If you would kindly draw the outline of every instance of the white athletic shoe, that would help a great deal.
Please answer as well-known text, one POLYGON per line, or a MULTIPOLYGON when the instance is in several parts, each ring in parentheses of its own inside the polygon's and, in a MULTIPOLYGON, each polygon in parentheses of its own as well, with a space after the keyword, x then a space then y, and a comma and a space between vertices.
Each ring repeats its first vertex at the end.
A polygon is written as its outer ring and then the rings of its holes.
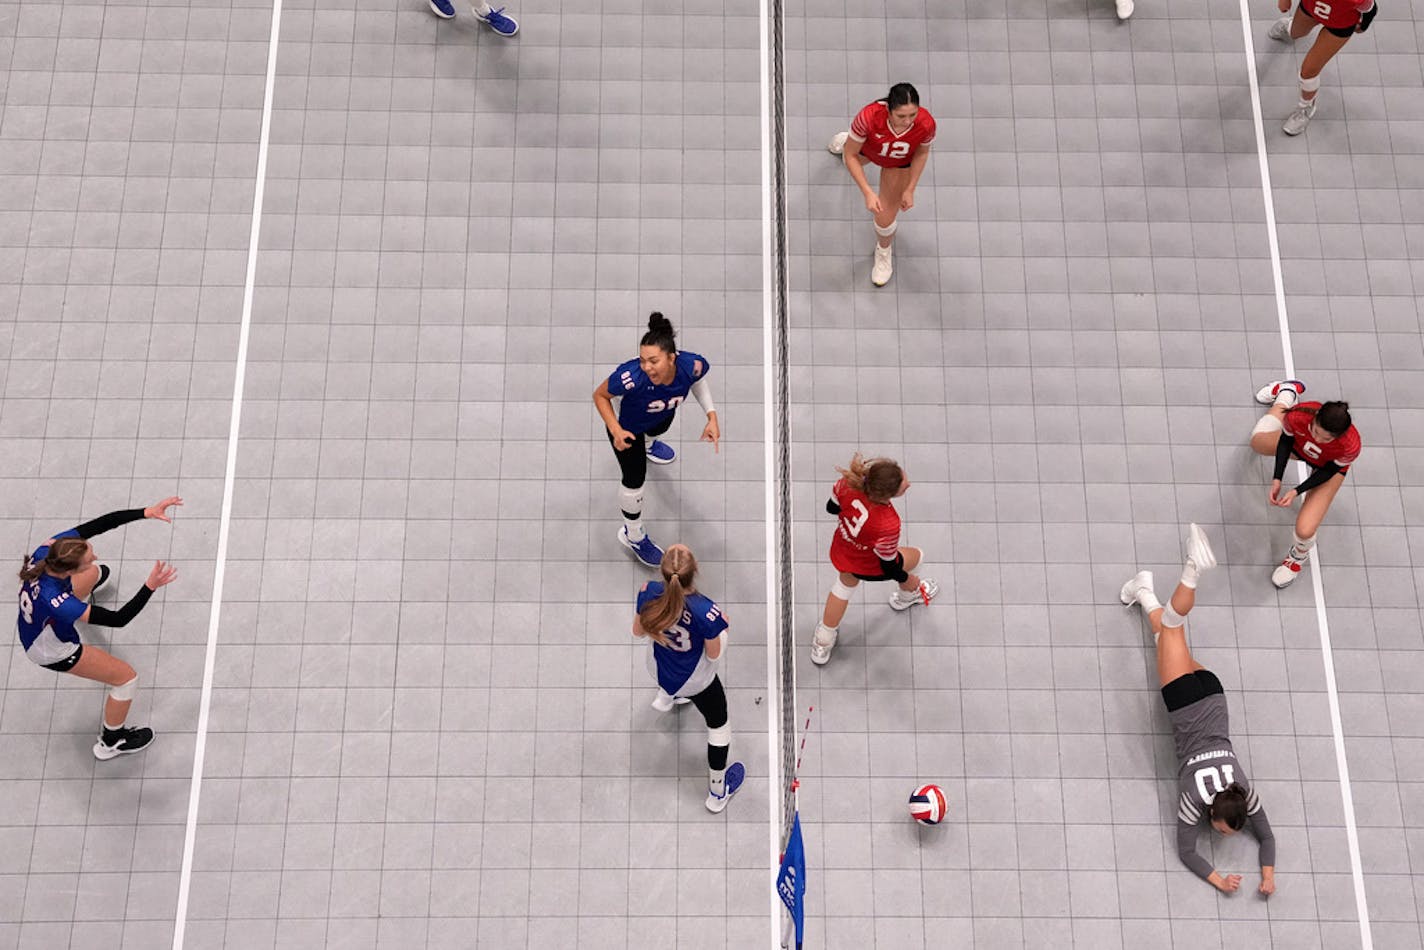
POLYGON ((1313 99, 1307 104, 1296 108, 1285 120, 1282 127, 1283 132, 1290 136, 1297 136, 1305 131, 1316 110, 1317 100, 1313 99))
POLYGON ((884 286, 890 279, 893 273, 892 251, 894 246, 881 248, 877 243, 875 250, 871 275, 872 283, 876 286, 884 286))
POLYGON ((1155 589, 1152 571, 1143 570, 1127 581, 1123 586, 1120 593, 1120 600, 1124 605, 1131 606, 1139 602, 1139 596, 1144 591, 1151 592, 1155 589))
POLYGON ((1205 534, 1196 523, 1190 523, 1186 547, 1187 559, 1194 564, 1200 573, 1209 570, 1217 565, 1217 560, 1205 534))
POLYGON ((675 697, 666 693, 660 687, 649 705, 655 710, 661 712, 667 712, 673 709, 674 707, 688 704, 690 700, 684 697, 679 696, 675 697))
POLYGON ((1134 4, 1133 0, 1116 0, 1116 12, 1119 20, 1125 20, 1131 17, 1134 11, 1134 4))
POLYGON ((821 624, 817 624, 811 647, 811 661, 817 665, 825 665, 828 661, 838 639, 838 629, 827 628, 821 624))
POLYGON ((1255 400, 1258 404, 1269 406, 1274 404, 1279 394, 1283 391, 1293 393, 1294 397, 1290 399, 1290 407, 1294 406, 1306 389, 1304 382, 1296 379, 1285 379, 1270 382, 1261 387, 1255 395, 1255 400))
POLYGON ((828 143, 827 148, 830 153, 838 156, 843 154, 844 147, 848 139, 849 135, 848 131, 842 131, 835 134, 828 143))
POLYGON ((719 795, 712 790, 710 786, 705 804, 709 812, 716 814, 721 813, 745 781, 745 766, 740 762, 735 762, 729 765, 724 775, 723 793, 719 795))
POLYGON ((1268 36, 1270 39, 1282 42, 1292 42, 1293 38, 1290 33, 1290 29, 1293 17, 1289 14, 1280 18, 1273 23, 1268 32, 1268 36))
POLYGON ((889 604, 893 610, 902 611, 921 603, 928 605, 938 592, 939 588, 937 582, 929 578, 922 578, 918 590, 908 592, 898 588, 894 591, 889 599, 889 604))
POLYGON ((1288 552, 1287 556, 1280 565, 1276 567, 1271 576, 1271 580, 1274 586, 1279 589, 1284 589, 1295 582, 1309 558, 1308 552, 1304 557, 1296 557, 1292 552, 1288 552))

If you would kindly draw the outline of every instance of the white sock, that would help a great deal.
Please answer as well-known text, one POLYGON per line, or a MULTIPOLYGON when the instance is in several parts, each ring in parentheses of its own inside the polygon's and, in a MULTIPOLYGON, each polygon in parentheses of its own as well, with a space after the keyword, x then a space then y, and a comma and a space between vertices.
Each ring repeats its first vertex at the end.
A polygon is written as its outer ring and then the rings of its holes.
POLYGON ((1303 539, 1298 534, 1294 534, 1294 543, 1288 555, 1298 561, 1304 561, 1308 559, 1315 544, 1315 538, 1303 539))
POLYGON ((641 517, 630 519, 625 516, 625 529, 630 540, 635 544, 643 540, 646 536, 641 517))
POLYGON ((713 770, 709 769, 709 791, 714 795, 721 798, 725 793, 725 778, 726 770, 713 770))
MULTIPOLYGON (((1289 409, 1293 407, 1299 399, 1299 395, 1293 388, 1282 386, 1278 391, 1273 401, 1273 405, 1289 409)), ((1308 103, 1301 102, 1301 107, 1304 108, 1308 103)))
POLYGON ((1195 590, 1200 576, 1200 569, 1191 559, 1187 559, 1184 564, 1180 579, 1180 583, 1187 588, 1195 590))
POLYGON ((1144 613, 1149 613, 1162 607, 1161 603, 1158 599, 1153 591, 1148 589, 1144 589, 1138 593, 1137 601, 1144 611, 1144 613))
POLYGON ((472 0, 472 8, 477 15, 483 17, 488 17, 492 10, 491 6, 483 0, 472 0))

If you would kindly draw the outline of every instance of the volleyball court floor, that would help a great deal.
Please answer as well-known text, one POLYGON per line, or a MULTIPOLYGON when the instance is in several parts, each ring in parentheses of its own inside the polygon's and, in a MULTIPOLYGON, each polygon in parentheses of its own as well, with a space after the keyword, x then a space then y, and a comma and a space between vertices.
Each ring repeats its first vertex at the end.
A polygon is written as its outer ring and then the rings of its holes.
MULTIPOLYGON (((0 825, 0 947, 170 946, 178 917, 189 947, 763 946, 770 942, 768 745, 764 509, 758 9, 744 2, 711 12, 668 1, 520 5, 521 36, 503 43, 468 18, 439 23, 420 5, 284 5, 220 611, 212 613, 272 9, 268 5, 0 2, 0 335, 0 537, 14 558, 81 518, 179 493, 187 502, 172 528, 148 522, 98 540, 124 595, 161 556, 181 574, 129 628, 96 637, 140 670, 135 717, 161 734, 144 755, 97 765, 89 753, 100 693, 5 654, 0 825), (686 418, 674 430, 680 461, 651 475, 645 516, 655 538, 693 546, 706 590, 728 610, 732 746, 751 778, 722 817, 702 809, 704 731, 695 713, 654 714, 641 651, 627 634, 639 569, 616 543, 616 470, 588 394, 631 354, 654 308, 709 362, 725 439, 715 455, 686 418), (185 876, 191 778, 197 745, 206 757, 185 876), (216 638, 209 721, 197 730, 209 632, 216 638)), ((1417 301, 1424 219, 1419 21, 1398 1, 1328 68, 1318 116, 1299 140, 1279 135, 1300 53, 1269 44, 1267 8, 1252 22, 1292 353, 1313 394, 1349 399, 1366 446, 1320 535, 1321 599, 1307 577, 1280 594, 1265 579, 1291 537, 1289 520, 1266 506, 1266 467, 1246 449, 1255 389, 1285 365, 1239 10, 1224 0, 1167 8, 1145 0, 1127 25, 1105 3, 1055 2, 993 9, 897 1, 872 18, 840 2, 791 4, 787 26, 798 704, 814 707, 799 799, 809 855, 808 947, 1362 946, 1321 633, 1327 626, 1373 946, 1419 947, 1424 642, 1418 599, 1424 363, 1417 301), (1187 521, 1204 524, 1224 564, 1204 581, 1188 635, 1228 688, 1236 745, 1258 786, 1279 840, 1278 894, 1256 900, 1253 844, 1216 841, 1214 860, 1246 875, 1242 893, 1223 899, 1179 865, 1171 846, 1172 758, 1144 629, 1115 593, 1139 566, 1171 583, 1187 521), (897 615, 863 591, 828 667, 811 667, 805 648, 828 584, 826 491, 855 448, 901 458, 914 484, 901 510, 943 592, 932 606, 897 615), (847 176, 822 145, 861 106, 898 80, 914 81, 940 126, 927 173, 897 238, 895 279, 881 291, 868 284, 871 231, 847 176), (951 817, 933 830, 909 822, 903 799, 922 780, 947 789, 951 817)))

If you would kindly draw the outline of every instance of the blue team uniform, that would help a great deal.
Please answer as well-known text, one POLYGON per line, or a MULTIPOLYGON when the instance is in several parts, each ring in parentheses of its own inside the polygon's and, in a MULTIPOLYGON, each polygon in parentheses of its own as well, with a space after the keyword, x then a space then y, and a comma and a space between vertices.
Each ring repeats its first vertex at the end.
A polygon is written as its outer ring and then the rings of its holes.
MULTIPOLYGON (((37 578, 20 586, 19 597, 18 633, 27 657, 39 665, 52 664, 66 659, 80 648, 81 641, 75 624, 88 608, 88 603, 74 596, 70 579, 42 574, 37 578)), ((30 564, 39 563, 47 554, 50 547, 46 544, 36 549, 30 557, 30 564)), ((71 529, 55 536, 55 540, 80 536, 78 529, 71 529)))
POLYGON ((676 373, 668 385, 654 385, 635 358, 617 367, 609 377, 606 384, 611 397, 622 397, 618 415, 619 426, 636 435, 644 434, 671 420, 677 408, 688 396, 693 385, 706 376, 711 366, 702 355, 680 350, 674 359, 676 373))
MULTIPOLYGON (((716 672, 712 661, 706 657, 704 643, 715 638, 728 628, 728 624, 718 605, 709 598, 699 593, 687 595, 681 620, 666 633, 672 645, 668 647, 653 642, 649 665, 661 688, 669 695, 691 697, 703 691, 711 682, 716 672)), ((662 595, 665 586, 660 582, 648 582, 639 592, 636 603, 639 612, 651 601, 662 595)))

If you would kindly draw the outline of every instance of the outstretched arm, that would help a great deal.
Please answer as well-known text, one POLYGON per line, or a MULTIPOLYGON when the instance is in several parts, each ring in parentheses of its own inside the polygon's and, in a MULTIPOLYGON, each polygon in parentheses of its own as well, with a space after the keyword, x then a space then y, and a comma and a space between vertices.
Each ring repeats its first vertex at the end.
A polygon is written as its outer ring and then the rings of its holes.
POLYGON ((1224 893, 1231 893, 1237 890, 1241 879, 1239 875, 1221 875, 1199 854, 1196 847, 1198 826, 1194 824, 1189 824, 1179 819, 1176 823, 1178 852, 1180 860, 1198 876, 1224 893))
POLYGON ((1253 834, 1258 840, 1262 880, 1258 891, 1263 895, 1269 897, 1274 891, 1274 869, 1276 862, 1276 842, 1269 821, 1253 790, 1250 797, 1257 805, 1255 811, 1248 811, 1248 822, 1253 834))
POLYGON ((147 518, 153 518, 171 523, 171 517, 168 512, 170 508, 183 505, 182 499, 177 496, 171 496, 145 508, 114 511, 76 526, 74 530, 78 537, 85 540, 130 523, 147 518))

